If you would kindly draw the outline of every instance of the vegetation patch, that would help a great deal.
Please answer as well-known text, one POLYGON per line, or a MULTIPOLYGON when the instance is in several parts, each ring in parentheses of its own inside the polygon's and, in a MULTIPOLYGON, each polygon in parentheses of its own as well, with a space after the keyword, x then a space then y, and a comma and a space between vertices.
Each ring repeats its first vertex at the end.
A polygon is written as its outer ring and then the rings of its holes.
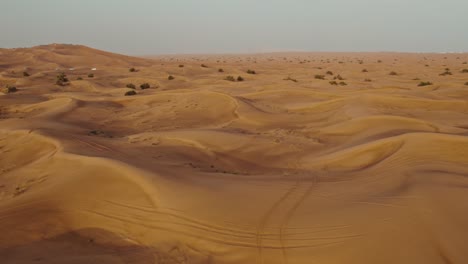
POLYGON ((144 90, 144 89, 148 89, 151 88, 151 87, 149 83, 144 83, 140 85, 140 88, 144 90))
POLYGON ((18 91, 18 89, 14 86, 7 86, 3 91, 5 94, 14 93, 18 91))
POLYGON ((289 75, 288 77, 283 80, 285 80, 289 81, 298 82, 298 80, 290 77, 289 75))
POLYGON ((236 81, 234 77, 232 76, 228 76, 224 79, 228 81, 235 82, 236 81))
POLYGON ((325 76, 323 75, 315 75, 314 78, 317 79, 321 80, 325 80, 325 76))
POLYGON ((438 75, 443 76, 452 75, 452 73, 449 68, 446 68, 444 72, 438 75))
POLYGON ((135 90, 131 90, 129 91, 128 91, 123 95, 128 96, 132 96, 137 94, 135 90))
POLYGON ((433 83, 428 81, 425 82, 421 82, 417 85, 421 87, 422 86, 426 86, 433 85, 433 83))
POLYGON ((64 86, 68 84, 69 84, 69 80, 66 75, 65 73, 59 73, 61 74, 57 75, 56 80, 56 84, 60 86, 64 86))

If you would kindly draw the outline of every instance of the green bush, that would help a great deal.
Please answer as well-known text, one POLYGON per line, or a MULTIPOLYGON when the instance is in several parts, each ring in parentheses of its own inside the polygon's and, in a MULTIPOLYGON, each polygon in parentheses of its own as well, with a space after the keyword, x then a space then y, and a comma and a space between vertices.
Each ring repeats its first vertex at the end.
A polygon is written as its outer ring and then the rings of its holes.
POLYGON ((333 72, 331 71, 327 71, 326 74, 329 75, 333 75, 333 72))
POLYGON ((339 85, 344 86, 348 85, 347 84, 347 83, 342 81, 342 82, 339 83, 339 85))
POLYGON ((132 89, 136 89, 136 86, 132 83, 130 83, 126 85, 126 87, 132 89))
POLYGON ((150 84, 148 83, 144 83, 140 85, 140 88, 143 89, 149 89, 150 88, 150 84))
POLYGON ((238 76, 237 81, 240 82, 244 81, 244 78, 240 76, 238 76))
POLYGON ((136 91, 132 90, 128 91, 123 95, 128 96, 132 96, 137 94, 136 91))
POLYGON ((251 69, 247 70, 247 73, 250 74, 255 74, 257 73, 253 70, 249 70, 251 69))
POLYGON ((221 68, 217 70, 219 71, 217 72, 223 73, 225 71, 221 68))
POLYGON ((434 84, 428 81, 426 82, 421 82, 417 85, 420 86, 427 86, 432 85, 434 84))
POLYGON ((169 75, 168 78, 168 80, 173 80, 176 78, 171 75, 169 75))
POLYGON ((330 81, 329 83, 332 85, 337 85, 339 84, 335 81, 330 81))
POLYGON ((460 71, 462 72, 460 73, 468 73, 468 69, 464 69, 460 71))

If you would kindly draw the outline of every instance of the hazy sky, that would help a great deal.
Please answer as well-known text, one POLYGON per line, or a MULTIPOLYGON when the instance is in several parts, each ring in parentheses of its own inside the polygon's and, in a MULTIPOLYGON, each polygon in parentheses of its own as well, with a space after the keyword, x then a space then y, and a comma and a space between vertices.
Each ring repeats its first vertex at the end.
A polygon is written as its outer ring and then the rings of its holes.
POLYGON ((291 51, 420 51, 425 52, 468 51, 468 0, 247 0, 0 0, 0 47, 4 48, 33 46, 38 44, 61 43, 82 44, 105 50, 136 55, 176 53, 201 53, 291 51))

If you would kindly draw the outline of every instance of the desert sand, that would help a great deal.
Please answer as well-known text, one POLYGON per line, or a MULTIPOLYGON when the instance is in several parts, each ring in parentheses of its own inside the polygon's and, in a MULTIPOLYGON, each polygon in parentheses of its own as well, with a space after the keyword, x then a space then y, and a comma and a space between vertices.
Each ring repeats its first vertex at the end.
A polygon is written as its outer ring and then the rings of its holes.
POLYGON ((84 46, 55 44, 21 49, 0 49, 0 88, 16 86, 17 92, 0 93, 0 263, 180 263, 263 264, 468 263, 468 91, 467 54, 353 53, 290 53, 130 57, 96 50, 84 46), (70 81, 56 85, 56 76, 63 72, 70 81), (149 83, 150 89, 139 89, 142 83, 149 83), (132 96, 123 96, 132 89, 137 93, 132 96), (127 88, 126 84, 134 84, 136 89, 127 88), (225 80, 228 75, 234 77, 234 81, 225 80), (419 86, 422 81, 433 84, 419 86))

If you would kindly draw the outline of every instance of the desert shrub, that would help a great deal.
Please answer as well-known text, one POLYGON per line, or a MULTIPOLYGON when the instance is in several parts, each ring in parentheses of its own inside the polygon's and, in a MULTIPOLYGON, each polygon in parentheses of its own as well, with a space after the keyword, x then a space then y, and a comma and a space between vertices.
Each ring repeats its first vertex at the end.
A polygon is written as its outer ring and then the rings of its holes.
POLYGON ((417 85, 420 86, 427 86, 432 85, 434 84, 428 81, 426 82, 421 82, 417 85))
POLYGON ((363 81, 368 82, 372 82, 372 80, 370 79, 366 79, 363 81))
POLYGON ((255 74, 257 73, 253 70, 249 70, 251 69, 247 70, 247 73, 250 74, 255 74))
POLYGON ((339 85, 344 86, 348 85, 347 84, 347 83, 342 81, 342 82, 339 83, 339 85))
POLYGON ((367 69, 363 69, 362 71, 363 73, 367 73, 369 71, 367 69))
POLYGON ((30 75, 28 72, 24 71, 23 74, 24 77, 29 77, 30 75))
POLYGON ((334 77, 334 80, 344 80, 344 78, 342 76, 338 74, 338 75, 334 77))
POLYGON ((464 69, 460 71, 462 72, 460 73, 468 73, 468 69, 464 69))
POLYGON ((237 81, 240 82, 244 81, 244 78, 240 76, 238 76, 237 81))
POLYGON ((94 78, 94 74, 93 73, 89 73, 91 74, 88 74, 88 78, 94 78))
POLYGON ((169 75, 168 78, 168 80, 173 80, 176 78, 171 75, 169 75))
POLYGON ((464 62, 461 64, 465 64, 463 65, 468 64, 468 62, 464 62))
POLYGON ((6 86, 6 87, 3 91, 3 92, 8 94, 9 93, 13 93, 18 91, 18 89, 16 87, 12 86, 6 86))
POLYGON ((140 85, 140 88, 143 89, 149 89, 151 87, 149 83, 144 83, 140 85))
POLYGON ((217 70, 219 71, 218 72, 222 73, 223 72, 225 71, 221 68, 217 70))
POLYGON ((323 75, 315 75, 314 78, 317 79, 321 80, 325 80, 325 76, 323 75))
POLYGON ((136 91, 132 90, 128 91, 123 95, 128 96, 132 96, 137 94, 136 91))
POLYGON ((382 63, 382 60, 379 60, 376 62, 381 63, 382 63))
POLYGON ((332 85, 337 85, 339 84, 335 81, 330 81, 329 83, 332 85))
POLYGON ((206 68, 208 68, 208 66, 204 64, 201 64, 201 67, 206 68))
POLYGON ((443 76, 452 75, 452 72, 448 69, 447 69, 442 73, 438 75, 443 76))
POLYGON ((295 82, 299 82, 298 81, 297 79, 294 79, 289 76, 283 80, 286 80, 295 82))
POLYGON ((465 85, 468 86, 468 82, 465 82, 465 85))
POLYGON ((234 77, 232 76, 228 76, 224 79, 228 81, 235 82, 236 81, 234 77))
POLYGON ((327 71, 326 74, 329 75, 333 75, 333 72, 331 71, 327 71))
POLYGON ((132 83, 130 83, 126 85, 126 87, 132 89, 136 89, 136 86, 132 83))
POLYGON ((136 69, 132 67, 132 68, 129 69, 129 72, 136 72, 137 70, 136 69))
POLYGON ((421 79, 419 78, 415 78, 412 80, 416 80, 417 81, 421 79))
POLYGON ((65 73, 59 73, 61 74, 57 75, 56 80, 56 84, 62 86, 66 85, 69 81, 69 79, 67 77, 65 73))
POLYGON ((181 64, 180 66, 179 64, 179 68, 183 68, 185 66, 181 64))
POLYGON ((77 80, 83 80, 83 78, 81 77, 77 77, 77 80))
POLYGON ((396 76, 399 75, 395 72, 393 71, 388 74, 392 76, 396 76))

